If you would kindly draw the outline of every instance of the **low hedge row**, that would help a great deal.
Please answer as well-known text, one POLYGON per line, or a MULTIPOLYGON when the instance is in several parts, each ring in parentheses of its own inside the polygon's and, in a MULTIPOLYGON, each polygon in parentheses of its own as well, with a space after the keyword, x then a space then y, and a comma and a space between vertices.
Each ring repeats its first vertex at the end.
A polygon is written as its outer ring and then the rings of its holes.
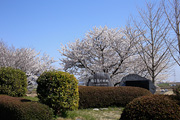
POLYGON ((126 106, 126 104, 127 104, 135 98, 142 96, 148 95, 152 95, 151 92, 143 88, 135 87, 130 87, 126 86, 120 87, 103 87, 85 86, 79 86, 79 98, 80 96, 79 104, 79 108, 92 108, 99 107, 97 108, 112 106, 126 106))
POLYGON ((53 112, 48 106, 41 104, 37 102, 32 102, 29 100, 21 98, 16 97, 12 97, 5 95, 0 95, 0 119, 3 120, 52 120, 53 118, 53 112))

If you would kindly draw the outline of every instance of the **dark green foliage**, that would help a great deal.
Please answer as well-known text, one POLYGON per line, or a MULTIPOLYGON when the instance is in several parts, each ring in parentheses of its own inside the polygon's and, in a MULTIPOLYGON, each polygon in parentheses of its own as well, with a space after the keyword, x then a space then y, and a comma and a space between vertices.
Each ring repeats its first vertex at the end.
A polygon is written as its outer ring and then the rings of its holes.
POLYGON ((126 106, 121 115, 121 116, 120 120, 180 120, 180 108, 174 101, 170 100, 167 96, 159 95, 153 95, 151 96, 146 96, 140 97, 136 99, 135 99, 126 106))
POLYGON ((48 71, 50 72, 45 72, 39 77, 37 81, 38 85, 37 90, 38 97, 40 102, 47 105, 52 108, 53 108, 54 112, 56 115, 59 114, 63 115, 67 110, 74 110, 78 108, 79 99, 78 86, 78 82, 74 76, 68 73, 59 71, 48 71))
POLYGON ((119 107, 122 106, 122 107, 129 103, 131 101, 135 98, 146 95, 152 95, 151 92, 143 88, 135 87, 124 86, 122 87, 104 87, 86 86, 79 86, 79 98, 80 96, 79 104, 79 108, 91 108, 98 107, 98 108, 111 106, 115 106, 119 107))
POLYGON ((0 95, 0 119, 3 120, 52 120, 53 118, 53 111, 47 106, 37 102, 32 102, 29 100, 22 98, 15 97, 11 97, 6 95, 0 95))
POLYGON ((9 67, 4 67, 0 68, 0 94, 5 94, 10 96, 14 96, 18 97, 23 96, 26 94, 27 88, 27 79, 26 74, 22 71, 18 69, 16 69, 9 67))

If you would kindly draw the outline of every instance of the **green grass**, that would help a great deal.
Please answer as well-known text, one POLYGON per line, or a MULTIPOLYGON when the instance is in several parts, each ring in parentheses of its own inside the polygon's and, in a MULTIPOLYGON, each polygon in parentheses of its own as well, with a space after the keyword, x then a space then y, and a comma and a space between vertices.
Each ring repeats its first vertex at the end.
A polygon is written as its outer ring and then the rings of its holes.
POLYGON ((58 120, 74 120, 79 118, 81 120, 105 120, 103 119, 110 120, 117 120, 119 119, 122 112, 124 108, 120 107, 110 107, 108 108, 100 108, 99 110, 87 109, 81 109, 74 111, 68 111, 67 113, 67 117, 65 118, 58 118, 58 120))
POLYGON ((160 87, 169 87, 169 83, 161 83, 157 85, 160 87))
POLYGON ((38 98, 36 97, 25 96, 22 98, 27 99, 33 101, 38 101, 38 98))

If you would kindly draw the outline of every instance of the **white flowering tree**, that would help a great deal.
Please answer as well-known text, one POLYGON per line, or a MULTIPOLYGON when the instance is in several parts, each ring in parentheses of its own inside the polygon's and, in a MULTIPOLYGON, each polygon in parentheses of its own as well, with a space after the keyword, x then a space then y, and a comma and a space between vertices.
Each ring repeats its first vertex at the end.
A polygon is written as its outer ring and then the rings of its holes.
POLYGON ((0 67, 12 67, 18 69, 19 69, 25 72, 28 78, 28 82, 29 86, 28 87, 33 89, 36 82, 38 76, 45 71, 54 69, 55 68, 51 65, 56 61, 54 59, 49 57, 47 54, 42 54, 44 55, 40 56, 40 52, 36 52, 34 49, 28 48, 18 48, 16 49, 13 45, 12 47, 8 47, 3 41, 0 41, 0 67))
POLYGON ((82 40, 77 40, 73 43, 69 43, 68 45, 62 45, 60 50, 59 51, 63 57, 60 59, 64 68, 64 70, 71 73, 79 76, 79 80, 82 81, 84 80, 87 81, 89 76, 95 73, 108 73, 110 77, 114 84, 115 83, 121 80, 121 79, 123 75, 128 74, 129 67, 134 63, 130 58, 137 54, 135 46, 138 42, 139 40, 137 32, 132 29, 133 28, 128 27, 127 28, 118 30, 119 29, 110 29, 106 26, 104 27, 99 27, 101 28, 94 27, 94 29, 93 30, 88 32, 82 40))

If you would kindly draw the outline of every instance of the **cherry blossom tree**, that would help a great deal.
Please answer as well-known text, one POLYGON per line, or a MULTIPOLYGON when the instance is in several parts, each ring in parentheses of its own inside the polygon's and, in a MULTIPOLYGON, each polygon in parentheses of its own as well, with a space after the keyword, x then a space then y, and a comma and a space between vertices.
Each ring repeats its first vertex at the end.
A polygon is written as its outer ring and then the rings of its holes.
POLYGON ((33 88, 34 88, 33 85, 34 86, 38 76, 45 71, 51 70, 55 68, 52 64, 57 61, 53 60, 55 59, 49 57, 49 55, 45 54, 44 54, 41 56, 40 52, 36 52, 35 49, 27 48, 16 48, 13 46, 10 47, 6 45, 3 41, 0 41, 0 67, 12 67, 18 69, 19 69, 25 72, 28 78, 29 88, 30 86, 33 88))
POLYGON ((135 46, 139 41, 137 32, 130 27, 126 27, 125 29, 110 29, 106 26, 104 27, 99 27, 101 28, 94 27, 93 29, 86 33, 85 37, 81 40, 79 40, 79 39, 74 42, 67 45, 62 45, 60 50, 59 51, 63 57, 59 60, 61 60, 65 71, 69 72, 78 76, 80 81, 84 81, 83 80, 87 81, 89 76, 94 74, 97 73, 108 73, 110 77, 114 84, 115 83, 121 80, 121 79, 123 75, 128 74, 127 70, 134 62, 131 60, 129 58, 137 54, 137 52, 135 46))

